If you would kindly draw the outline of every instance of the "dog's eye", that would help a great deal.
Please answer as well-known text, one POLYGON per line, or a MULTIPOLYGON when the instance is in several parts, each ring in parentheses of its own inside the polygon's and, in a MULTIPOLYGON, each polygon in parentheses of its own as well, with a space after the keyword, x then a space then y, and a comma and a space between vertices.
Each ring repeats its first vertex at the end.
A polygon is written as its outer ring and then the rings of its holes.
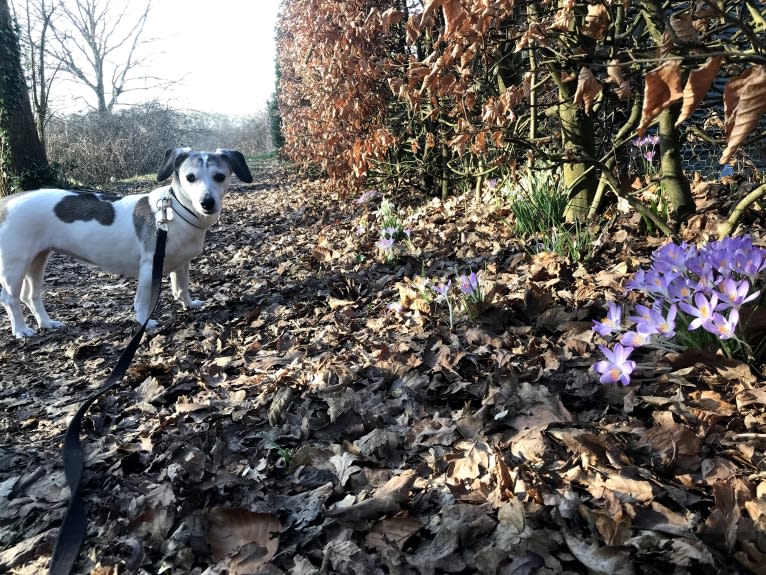
POLYGON ((191 183, 195 182, 197 178, 196 177, 194 174, 188 174, 187 173, 186 178, 189 183, 191 183))
POLYGON ((225 181, 226 177, 226 175, 222 173, 216 173, 213 177, 213 178, 217 183, 221 183, 225 181))

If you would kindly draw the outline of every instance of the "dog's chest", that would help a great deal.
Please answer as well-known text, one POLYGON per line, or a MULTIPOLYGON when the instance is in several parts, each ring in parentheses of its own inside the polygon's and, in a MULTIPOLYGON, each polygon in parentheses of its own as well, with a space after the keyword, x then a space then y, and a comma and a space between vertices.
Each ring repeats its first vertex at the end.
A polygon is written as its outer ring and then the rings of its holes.
MULTIPOLYGON (((185 263, 202 252, 204 242, 206 234, 206 229, 196 228, 174 214, 171 220, 167 222, 167 236, 165 254, 165 270, 169 271, 185 263)), ((133 221, 137 239, 141 246, 142 253, 149 255, 154 253, 157 234, 157 222, 154 209, 150 205, 158 200, 152 195, 146 195, 138 200, 133 211, 133 221)))

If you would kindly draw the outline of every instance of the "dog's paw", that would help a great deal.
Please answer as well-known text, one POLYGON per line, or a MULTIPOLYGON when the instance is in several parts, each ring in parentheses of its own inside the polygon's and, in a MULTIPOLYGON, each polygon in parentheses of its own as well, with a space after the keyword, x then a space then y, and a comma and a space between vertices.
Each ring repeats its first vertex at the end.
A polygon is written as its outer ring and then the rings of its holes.
POLYGON ((187 305, 188 308, 192 308, 192 309, 201 307, 206 303, 205 300, 190 300, 187 305))
POLYGON ((149 320, 146 324, 145 332, 149 333, 154 332, 158 330, 158 325, 157 321, 153 320, 149 320))
POLYGON ((53 320, 48 320, 47 322, 43 322, 39 327, 43 329, 60 329, 65 326, 64 322, 53 320))
POLYGON ((35 335, 35 330, 29 327, 25 326, 25 327, 14 330, 13 334, 16 338, 23 339, 21 338, 31 337, 35 335))

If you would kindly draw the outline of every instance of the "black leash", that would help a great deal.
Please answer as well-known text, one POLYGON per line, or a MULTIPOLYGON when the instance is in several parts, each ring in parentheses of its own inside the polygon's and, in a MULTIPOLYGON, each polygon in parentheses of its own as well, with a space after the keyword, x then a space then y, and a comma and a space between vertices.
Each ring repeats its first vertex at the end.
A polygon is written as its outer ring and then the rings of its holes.
MULTIPOLYGON (((136 353, 149 321, 148 317, 134 334, 119 358, 115 366, 102 387, 82 404, 69 424, 64 440, 63 451, 63 463, 66 479, 71 491, 70 501, 62 523, 50 565, 49 575, 70 575, 77 560, 87 530, 87 519, 84 503, 81 497, 81 482, 84 465, 84 457, 80 437, 82 419, 94 401, 121 382, 136 353)), ((154 313, 159 300, 167 234, 167 226, 160 224, 157 229, 156 245, 153 259, 152 280, 152 300, 149 317, 154 313)))

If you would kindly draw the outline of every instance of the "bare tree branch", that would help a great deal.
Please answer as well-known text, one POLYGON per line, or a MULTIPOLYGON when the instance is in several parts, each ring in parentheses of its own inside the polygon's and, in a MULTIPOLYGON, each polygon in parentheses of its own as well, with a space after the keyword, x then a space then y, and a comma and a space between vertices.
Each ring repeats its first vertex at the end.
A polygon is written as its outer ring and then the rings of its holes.
POLYGON ((60 64, 50 65, 50 59, 46 57, 51 24, 57 9, 56 5, 49 4, 44 0, 25 0, 23 13, 15 15, 21 23, 21 42, 27 62, 26 69, 31 96, 31 101, 38 135, 45 144, 45 130, 50 118, 50 96, 53 83, 61 68, 60 64))
POLYGON ((71 77, 89 89, 96 98, 95 110, 102 112, 112 111, 122 95, 131 89, 128 84, 142 77, 138 72, 146 62, 147 57, 141 55, 141 48, 150 41, 143 39, 144 29, 151 7, 151 0, 147 0, 143 11, 131 21, 129 6, 136 5, 108 0, 71 0, 61 5, 61 18, 51 24, 56 44, 49 52, 71 77))

